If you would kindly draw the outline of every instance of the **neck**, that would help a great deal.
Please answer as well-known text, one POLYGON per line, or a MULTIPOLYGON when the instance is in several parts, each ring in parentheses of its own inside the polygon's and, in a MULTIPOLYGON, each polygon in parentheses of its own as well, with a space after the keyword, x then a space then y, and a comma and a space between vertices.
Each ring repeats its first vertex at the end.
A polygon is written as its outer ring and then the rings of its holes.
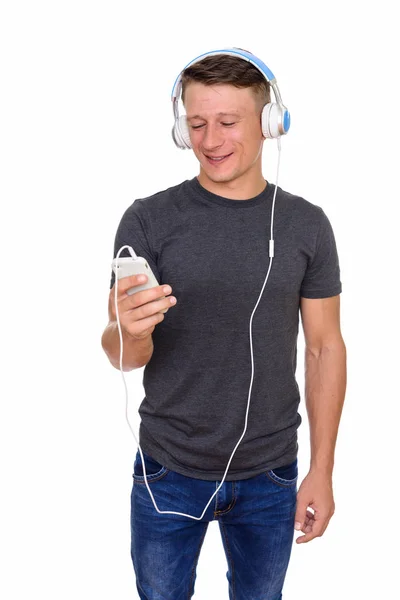
POLYGON ((204 188, 213 193, 226 198, 234 200, 245 200, 253 198, 265 190, 268 185, 261 172, 256 178, 253 174, 252 177, 244 177, 246 176, 228 179, 224 181, 215 181, 209 178, 203 169, 201 167, 200 173, 197 177, 198 181, 204 188))

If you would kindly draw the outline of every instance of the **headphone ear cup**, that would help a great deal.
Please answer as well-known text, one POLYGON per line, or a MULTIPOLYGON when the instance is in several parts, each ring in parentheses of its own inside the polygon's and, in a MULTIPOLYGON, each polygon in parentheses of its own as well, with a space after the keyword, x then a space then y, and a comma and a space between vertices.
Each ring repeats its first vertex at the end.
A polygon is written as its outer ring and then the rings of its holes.
POLYGON ((280 106, 276 103, 269 103, 264 106, 262 113, 261 120, 262 132, 265 138, 278 138, 281 136, 281 132, 279 130, 279 122, 282 111, 280 106))
POLYGON ((182 138, 185 144, 188 149, 192 148, 191 142, 190 139, 189 129, 188 128, 186 115, 183 115, 179 117, 179 126, 182 138))
POLYGON ((182 115, 175 122, 172 132, 172 136, 174 141, 178 148, 183 149, 189 149, 192 147, 191 144, 189 132, 187 124, 186 115, 182 115))

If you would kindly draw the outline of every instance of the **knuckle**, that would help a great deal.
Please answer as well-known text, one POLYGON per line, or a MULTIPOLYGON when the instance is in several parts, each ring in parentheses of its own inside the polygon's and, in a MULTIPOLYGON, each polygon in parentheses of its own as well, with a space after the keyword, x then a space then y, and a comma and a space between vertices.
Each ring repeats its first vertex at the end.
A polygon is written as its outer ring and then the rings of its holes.
POLYGON ((130 307, 133 308, 137 308, 140 304, 140 299, 136 298, 137 294, 132 294, 130 297, 130 307))
POLYGON ((142 319, 146 317, 151 315, 148 308, 147 309, 146 305, 141 305, 137 307, 136 312, 137 310, 136 314, 138 319, 142 319))

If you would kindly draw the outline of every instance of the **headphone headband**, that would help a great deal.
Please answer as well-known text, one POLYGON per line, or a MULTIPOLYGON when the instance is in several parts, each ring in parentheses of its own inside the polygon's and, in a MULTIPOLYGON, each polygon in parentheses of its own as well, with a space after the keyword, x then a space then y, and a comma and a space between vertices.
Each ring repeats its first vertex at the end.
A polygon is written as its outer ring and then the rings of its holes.
POLYGON ((272 72, 264 62, 249 52, 236 48, 227 48, 229 49, 216 50, 204 53, 200 55, 188 63, 177 77, 174 84, 171 95, 171 100, 179 98, 181 87, 181 76, 183 71, 194 63, 198 62, 207 56, 216 55, 231 55, 240 57, 254 65, 263 75, 271 85, 276 82, 276 79, 272 72))

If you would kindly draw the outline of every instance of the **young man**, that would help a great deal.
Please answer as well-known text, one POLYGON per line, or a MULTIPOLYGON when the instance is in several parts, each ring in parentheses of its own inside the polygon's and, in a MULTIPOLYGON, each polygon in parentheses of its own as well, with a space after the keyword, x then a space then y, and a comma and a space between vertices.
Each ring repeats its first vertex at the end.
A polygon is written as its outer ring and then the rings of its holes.
MULTIPOLYGON (((244 430, 251 375, 250 320, 268 272, 272 201, 276 186, 262 177, 263 134, 260 119, 262 108, 271 101, 269 84, 258 68, 237 56, 210 55, 182 71, 182 92, 192 148, 200 164, 200 175, 146 198, 136 200, 123 214, 115 239, 114 256, 125 243, 146 259, 162 286, 130 295, 125 292, 140 282, 133 276, 118 281, 118 307, 124 343, 124 371, 145 366, 143 381, 145 396, 140 406, 140 444, 144 454, 148 483, 160 510, 200 516, 223 477, 230 456, 244 430)), ((269 276, 253 317, 251 328, 254 370, 246 432, 233 457, 226 479, 201 520, 156 511, 145 484, 140 454, 136 454, 131 502, 132 557, 140 599, 184 600, 193 596, 197 562, 209 521, 218 520, 228 564, 229 598, 237 600, 280 600, 292 546, 296 521, 304 535, 295 540, 303 543, 323 534, 334 511, 332 480, 335 446, 346 385, 346 351, 340 328, 340 269, 333 230, 322 208, 277 186, 274 222, 275 251, 269 276), (301 395, 295 378, 299 310, 305 335, 306 402, 311 434, 311 462, 309 472, 297 491, 297 430, 302 420, 297 410, 301 395)), ((114 277, 112 273, 108 323, 101 342, 113 366, 119 369, 120 347, 114 300, 114 277)))

